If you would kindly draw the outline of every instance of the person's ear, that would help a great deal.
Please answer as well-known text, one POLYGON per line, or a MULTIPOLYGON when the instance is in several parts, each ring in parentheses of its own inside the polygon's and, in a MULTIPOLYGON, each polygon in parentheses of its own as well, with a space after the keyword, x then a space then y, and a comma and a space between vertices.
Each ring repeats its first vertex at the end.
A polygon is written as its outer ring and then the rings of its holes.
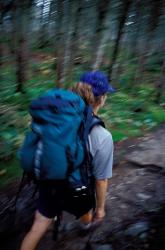
POLYGON ((100 101, 101 106, 103 106, 106 100, 106 95, 103 95, 99 98, 101 98, 100 101))

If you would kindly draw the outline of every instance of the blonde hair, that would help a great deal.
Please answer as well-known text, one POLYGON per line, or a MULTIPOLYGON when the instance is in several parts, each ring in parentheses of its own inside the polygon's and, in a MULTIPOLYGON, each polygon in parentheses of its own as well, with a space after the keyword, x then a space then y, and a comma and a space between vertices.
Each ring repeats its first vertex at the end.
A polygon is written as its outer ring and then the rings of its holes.
POLYGON ((72 91, 78 94, 79 95, 80 95, 87 105, 91 105, 94 109, 100 102, 100 96, 94 96, 92 89, 92 86, 88 84, 80 82, 78 82, 72 89, 72 91))
POLYGON ((87 105, 91 105, 93 109, 98 108, 102 102, 102 97, 106 95, 96 96, 95 97, 92 90, 92 86, 88 84, 80 82, 78 82, 72 89, 72 91, 78 94, 79 95, 80 95, 87 105))
POLYGON ((86 104, 93 106, 95 102, 95 98, 93 93, 92 88, 89 84, 81 83, 83 82, 78 82, 72 89, 72 91, 76 92, 76 93, 82 97, 86 104))

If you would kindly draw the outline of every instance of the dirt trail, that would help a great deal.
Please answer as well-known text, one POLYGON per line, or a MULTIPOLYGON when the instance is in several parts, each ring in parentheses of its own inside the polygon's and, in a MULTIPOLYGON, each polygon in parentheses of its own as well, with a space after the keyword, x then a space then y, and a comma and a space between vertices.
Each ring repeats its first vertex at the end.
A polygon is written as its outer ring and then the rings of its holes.
MULTIPOLYGON (((59 235, 59 239, 56 243, 52 241, 52 227, 50 229, 41 242, 38 248, 40 250, 50 249, 63 250, 125 250, 142 249, 161 250, 165 249, 165 220, 164 216, 165 212, 165 153, 164 144, 165 124, 158 129, 142 138, 130 139, 116 144, 115 159, 113 178, 111 179, 107 196, 106 210, 107 212, 105 220, 101 226, 93 231, 88 233, 83 233, 76 229, 70 230, 66 230, 62 229, 59 235)), ((26 186, 23 190, 17 206, 17 214, 15 224, 13 213, 6 209, 12 203, 14 196, 16 184, 13 184, 7 191, 0 194, 1 201, 0 206, 1 230, 0 228, 1 238, 1 249, 6 250, 18 250, 20 242, 23 236, 31 224, 36 204, 36 196, 32 201, 31 197, 33 188, 26 186)), ((64 223, 73 219, 70 215, 65 214, 64 223)))

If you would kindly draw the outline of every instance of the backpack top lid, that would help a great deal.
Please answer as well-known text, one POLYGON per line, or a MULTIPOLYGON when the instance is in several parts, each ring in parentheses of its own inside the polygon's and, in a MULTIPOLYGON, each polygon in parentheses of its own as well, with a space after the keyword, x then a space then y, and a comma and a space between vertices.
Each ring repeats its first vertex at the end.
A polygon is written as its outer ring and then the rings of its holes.
POLYGON ((48 122, 52 123, 56 122, 54 118, 55 118, 56 114, 60 113, 71 114, 75 116, 79 117, 84 114, 83 113, 85 109, 85 103, 81 97, 75 93, 69 90, 59 89, 54 88, 54 89, 48 91, 43 95, 37 99, 36 99, 31 103, 29 111, 33 119, 42 122, 48 122))

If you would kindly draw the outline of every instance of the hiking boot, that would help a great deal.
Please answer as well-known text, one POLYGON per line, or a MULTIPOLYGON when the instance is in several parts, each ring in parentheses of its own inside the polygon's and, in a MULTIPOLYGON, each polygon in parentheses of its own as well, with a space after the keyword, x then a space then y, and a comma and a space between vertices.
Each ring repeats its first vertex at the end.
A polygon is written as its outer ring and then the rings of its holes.
POLYGON ((63 225, 63 229, 64 231, 79 230, 84 232, 96 229, 98 227, 102 224, 103 220, 94 220, 93 222, 86 224, 85 224, 78 220, 75 221, 66 223, 63 225))
POLYGON ((65 231, 66 231, 77 230, 75 229, 83 231, 88 231, 90 228, 92 223, 85 224, 83 223, 78 220, 71 222, 69 222, 64 224, 62 229, 65 231))

